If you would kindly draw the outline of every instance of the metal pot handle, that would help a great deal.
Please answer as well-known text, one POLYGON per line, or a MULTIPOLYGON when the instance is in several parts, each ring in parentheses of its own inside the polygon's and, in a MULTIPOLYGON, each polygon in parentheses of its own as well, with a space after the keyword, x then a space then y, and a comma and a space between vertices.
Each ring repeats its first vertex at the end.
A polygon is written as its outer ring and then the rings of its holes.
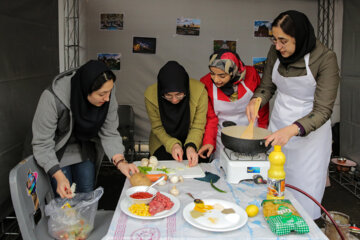
POLYGON ((223 127, 236 126, 236 123, 231 121, 224 121, 222 124, 223 127))

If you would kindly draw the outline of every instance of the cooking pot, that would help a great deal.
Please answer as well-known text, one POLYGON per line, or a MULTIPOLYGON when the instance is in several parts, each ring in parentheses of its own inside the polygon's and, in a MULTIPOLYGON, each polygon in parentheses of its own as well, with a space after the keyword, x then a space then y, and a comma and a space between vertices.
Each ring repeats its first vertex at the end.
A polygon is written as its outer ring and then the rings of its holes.
POLYGON ((223 128, 221 131, 221 140, 224 146, 225 147, 236 152, 241 153, 254 155, 260 153, 265 153, 272 147, 270 143, 266 148, 265 141, 264 137, 270 135, 272 132, 266 129, 261 128, 257 127, 254 127, 254 139, 244 139, 240 137, 244 131, 248 126, 243 126, 237 125, 233 122, 229 121, 225 121, 223 124, 223 128))

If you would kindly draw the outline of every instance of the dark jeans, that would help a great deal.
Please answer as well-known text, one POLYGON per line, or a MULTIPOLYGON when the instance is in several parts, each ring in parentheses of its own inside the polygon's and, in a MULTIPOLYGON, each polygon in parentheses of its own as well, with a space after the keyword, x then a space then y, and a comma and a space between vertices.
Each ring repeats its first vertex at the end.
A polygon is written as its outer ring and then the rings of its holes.
MULTIPOLYGON (((61 168, 62 171, 69 181, 71 186, 74 181, 76 184, 76 192, 90 192, 94 190, 95 182, 95 167, 93 162, 89 160, 80 163, 71 165, 61 168)), ((55 178, 51 177, 51 183, 55 197, 59 197, 60 196, 56 193, 57 183, 55 178)))

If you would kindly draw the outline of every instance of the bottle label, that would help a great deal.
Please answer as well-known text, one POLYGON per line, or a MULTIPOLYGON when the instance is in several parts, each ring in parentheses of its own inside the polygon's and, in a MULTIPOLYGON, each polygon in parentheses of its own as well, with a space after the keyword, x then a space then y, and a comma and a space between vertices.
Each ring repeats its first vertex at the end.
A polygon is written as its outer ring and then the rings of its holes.
POLYGON ((268 195, 275 198, 280 198, 284 197, 285 185, 285 179, 278 180, 274 179, 268 179, 268 195))

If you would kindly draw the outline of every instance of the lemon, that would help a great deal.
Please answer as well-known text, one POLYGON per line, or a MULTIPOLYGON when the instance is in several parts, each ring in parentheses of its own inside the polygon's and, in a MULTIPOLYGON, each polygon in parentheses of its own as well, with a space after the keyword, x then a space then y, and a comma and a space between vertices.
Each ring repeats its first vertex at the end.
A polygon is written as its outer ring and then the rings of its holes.
POLYGON ((249 217, 253 217, 257 215, 259 211, 259 208, 255 205, 248 205, 246 208, 246 212, 249 217))

